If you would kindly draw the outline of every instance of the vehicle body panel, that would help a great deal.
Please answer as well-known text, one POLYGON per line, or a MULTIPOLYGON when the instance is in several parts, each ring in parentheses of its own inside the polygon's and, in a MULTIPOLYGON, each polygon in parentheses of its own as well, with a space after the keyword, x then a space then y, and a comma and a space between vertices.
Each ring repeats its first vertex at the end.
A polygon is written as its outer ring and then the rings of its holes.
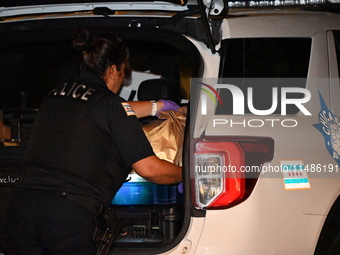
MULTIPOLYGON (((257 12, 253 16, 225 19, 222 24, 222 38, 227 40, 231 38, 276 37, 306 37, 313 38, 308 76, 307 88, 312 94, 311 100, 304 105, 311 112, 313 116, 305 116, 300 112, 295 115, 282 116, 214 115, 215 108, 208 109, 208 114, 196 120, 194 137, 204 136, 218 136, 271 137, 275 140, 274 159, 263 166, 279 166, 282 159, 301 159, 305 165, 314 164, 329 165, 338 165, 326 149, 324 137, 313 125, 319 122, 318 115, 321 110, 319 92, 328 107, 338 108, 339 93, 337 79, 331 94, 329 75, 331 69, 338 77, 335 56, 334 42, 330 43, 326 35, 328 30, 340 30, 340 20, 337 15, 304 13, 297 15, 286 14, 279 11, 258 17, 257 12), (264 120, 276 118, 278 123, 285 119, 295 119, 299 124, 293 128, 286 128, 279 124, 274 127, 268 125, 264 128, 245 127, 241 125, 232 127, 227 124, 214 126, 212 119, 234 120, 237 124, 254 120, 264 120), (336 103, 331 104, 331 97, 336 103), (329 63, 329 57, 334 60, 329 63)), ((196 254, 312 254, 315 248, 317 240, 327 214, 340 192, 338 174, 324 178, 318 178, 318 174, 309 173, 311 189, 301 190, 284 190, 283 174, 280 172, 272 175, 261 174, 256 186, 251 195, 246 201, 234 207, 224 210, 208 210, 204 227, 196 254)))

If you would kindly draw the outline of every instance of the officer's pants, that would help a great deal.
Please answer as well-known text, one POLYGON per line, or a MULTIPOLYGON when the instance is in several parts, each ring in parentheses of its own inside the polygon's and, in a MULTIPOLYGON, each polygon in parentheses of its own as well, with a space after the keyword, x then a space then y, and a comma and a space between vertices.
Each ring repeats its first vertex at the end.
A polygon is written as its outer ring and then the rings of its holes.
POLYGON ((79 255, 87 255, 96 254, 96 249, 92 242, 92 237, 94 232, 95 226, 93 214, 89 211, 81 206, 70 200, 57 194, 45 193, 41 193, 34 191, 19 191, 13 197, 12 202, 7 214, 5 234, 5 255, 38 255, 42 254, 47 255, 57 254, 68 255, 66 254, 79 255))

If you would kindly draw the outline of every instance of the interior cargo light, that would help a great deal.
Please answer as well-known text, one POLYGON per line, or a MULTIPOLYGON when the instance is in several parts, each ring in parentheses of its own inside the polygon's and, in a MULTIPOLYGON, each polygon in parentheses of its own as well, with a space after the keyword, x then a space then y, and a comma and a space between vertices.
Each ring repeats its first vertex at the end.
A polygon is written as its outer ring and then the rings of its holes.
POLYGON ((253 188, 260 173, 262 164, 272 160, 273 156, 274 144, 273 139, 269 138, 224 138, 217 139, 216 137, 210 138, 206 138, 194 141, 192 147, 194 152, 192 156, 191 183, 193 187, 194 193, 193 199, 195 207, 199 209, 222 209, 230 207, 243 201, 249 196, 253 188))

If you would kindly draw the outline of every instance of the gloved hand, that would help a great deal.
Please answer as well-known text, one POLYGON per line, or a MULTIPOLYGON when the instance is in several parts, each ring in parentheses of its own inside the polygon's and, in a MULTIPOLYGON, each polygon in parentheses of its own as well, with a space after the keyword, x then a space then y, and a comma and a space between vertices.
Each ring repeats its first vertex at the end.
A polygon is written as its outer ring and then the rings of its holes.
POLYGON ((167 111, 172 110, 176 111, 181 107, 174 102, 170 100, 162 100, 164 99, 158 101, 162 101, 164 104, 163 108, 159 111, 167 111))
POLYGON ((179 183, 177 188, 179 193, 183 193, 184 192, 183 183, 179 183))

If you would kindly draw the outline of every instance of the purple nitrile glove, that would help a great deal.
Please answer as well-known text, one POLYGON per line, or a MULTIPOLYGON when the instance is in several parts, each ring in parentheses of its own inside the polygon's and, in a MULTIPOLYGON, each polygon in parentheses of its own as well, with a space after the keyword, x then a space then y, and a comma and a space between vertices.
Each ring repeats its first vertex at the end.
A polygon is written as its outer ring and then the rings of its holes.
POLYGON ((162 101, 164 104, 163 108, 161 110, 157 111, 156 117, 159 117, 159 112, 164 111, 169 111, 171 110, 176 111, 181 107, 174 102, 170 100, 165 100, 161 99, 161 100, 158 101, 162 101))
POLYGON ((179 193, 183 193, 184 189, 183 187, 183 183, 179 183, 177 188, 179 193))
POLYGON ((162 101, 164 104, 163 109, 162 107, 161 111, 167 111, 172 110, 176 111, 181 107, 174 102, 170 100, 162 100, 164 99, 158 101, 162 101))

